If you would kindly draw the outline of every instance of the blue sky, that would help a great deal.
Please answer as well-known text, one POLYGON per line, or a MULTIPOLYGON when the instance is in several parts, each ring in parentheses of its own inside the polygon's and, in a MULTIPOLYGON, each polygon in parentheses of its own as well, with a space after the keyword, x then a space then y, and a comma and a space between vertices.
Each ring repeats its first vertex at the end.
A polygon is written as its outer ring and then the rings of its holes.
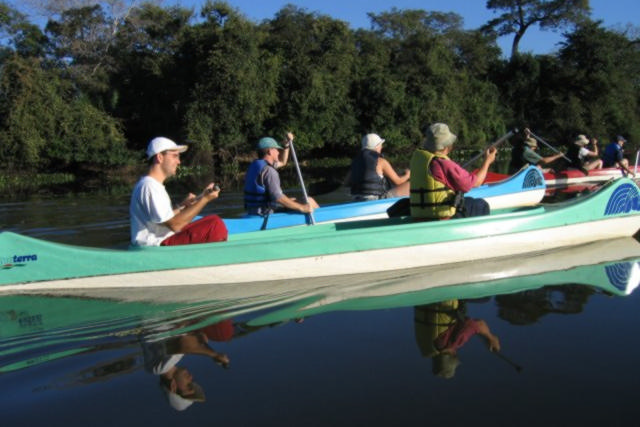
MULTIPOLYGON (((229 4, 241 11, 246 17, 257 22, 273 18, 276 12, 289 3, 306 9, 310 12, 315 12, 348 22, 352 28, 370 28, 367 12, 378 13, 389 10, 393 7, 400 9, 422 9, 430 11, 454 12, 464 17, 464 24, 467 29, 477 28, 496 16, 493 12, 486 9, 486 0, 322 0, 226 0, 229 4)), ((592 20, 603 20, 605 27, 623 28, 629 23, 640 27, 640 0, 591 0, 592 20)), ((561 34, 548 31, 542 32, 533 27, 525 35, 520 44, 520 52, 548 53, 556 50, 556 44, 562 40, 561 34)), ((197 12, 205 0, 164 0, 167 5, 179 4, 186 7, 195 7, 197 12)), ((498 42, 506 57, 510 54, 512 38, 503 38, 498 42)))

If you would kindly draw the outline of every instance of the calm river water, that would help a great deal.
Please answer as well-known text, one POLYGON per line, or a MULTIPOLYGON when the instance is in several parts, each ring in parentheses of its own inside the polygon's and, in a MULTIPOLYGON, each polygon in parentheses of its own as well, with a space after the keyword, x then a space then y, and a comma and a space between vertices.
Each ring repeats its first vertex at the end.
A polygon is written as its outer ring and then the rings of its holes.
MULTIPOLYGON (((626 240, 617 244, 575 249, 573 253, 544 254, 477 266, 493 273, 494 281, 424 291, 434 276, 420 271, 396 277, 378 277, 358 283, 326 283, 306 292, 246 289, 220 290, 192 289, 167 295, 124 293, 101 298, 63 295, 37 296, 0 296, 0 410, 3 426, 172 426, 370 426, 442 424, 448 426, 611 426, 635 424, 637 417, 637 389, 640 382, 640 314, 640 292, 631 292, 638 283, 639 244, 626 240), (483 320, 501 344, 501 353, 490 353, 481 336, 473 336, 457 350, 457 358, 438 356, 432 341, 437 332, 434 312, 446 317, 461 340, 466 329, 457 329, 467 319, 483 320), (150 367, 159 347, 185 355, 175 364, 187 384, 191 378, 198 386, 186 387, 205 401, 183 401, 168 393, 150 367), (585 265, 551 271, 543 269, 576 254, 585 265), (517 279, 509 278, 513 265, 530 265, 538 272, 517 279), (447 312, 442 301, 459 308, 447 312)), ((0 204, 0 229, 65 243, 119 248, 128 245, 128 196, 37 196, 0 204)), ((240 213, 240 193, 225 193, 209 210, 225 217, 240 213)), ((321 204, 345 197, 336 193, 318 198, 321 204)), ((461 266, 472 274, 476 266, 461 266)))

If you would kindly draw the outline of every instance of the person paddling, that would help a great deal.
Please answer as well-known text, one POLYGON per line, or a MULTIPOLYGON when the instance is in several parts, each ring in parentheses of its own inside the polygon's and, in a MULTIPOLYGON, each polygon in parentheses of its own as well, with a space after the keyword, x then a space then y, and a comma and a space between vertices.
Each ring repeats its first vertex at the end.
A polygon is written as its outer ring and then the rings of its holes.
POLYGON ((493 145, 486 150, 484 160, 481 167, 474 173, 469 172, 448 157, 452 150, 457 138, 445 123, 434 123, 426 131, 426 138, 422 149, 416 150, 411 158, 410 199, 410 213, 413 218, 424 219, 443 219, 487 215, 491 212, 488 203, 483 199, 479 198, 463 197, 464 193, 484 183, 490 165, 495 161, 496 149, 493 145))
POLYGON ((518 146, 513 149, 509 172, 511 174, 515 173, 523 167, 527 165, 531 165, 539 167, 544 173, 553 172, 553 170, 550 165, 557 160, 565 156, 563 153, 559 152, 553 155, 547 156, 542 156, 537 152, 538 146, 538 142, 530 133, 529 129, 525 129, 525 140, 518 146))
POLYGON ((312 213, 314 209, 319 207, 316 201, 311 197, 304 203, 300 203, 294 198, 289 197, 282 191, 280 177, 277 169, 286 163, 290 144, 295 137, 290 131, 287 135, 287 141, 284 147, 271 137, 264 137, 259 140, 256 147, 258 158, 251 163, 245 176, 244 193, 244 202, 246 211, 250 215, 258 215, 266 217, 271 213, 282 209, 297 211, 303 213, 312 213))

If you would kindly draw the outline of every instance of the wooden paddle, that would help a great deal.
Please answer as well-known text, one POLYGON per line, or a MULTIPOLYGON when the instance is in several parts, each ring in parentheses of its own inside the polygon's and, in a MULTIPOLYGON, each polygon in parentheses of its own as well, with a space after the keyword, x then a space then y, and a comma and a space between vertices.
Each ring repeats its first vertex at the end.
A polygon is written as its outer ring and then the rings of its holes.
POLYGON ((466 169, 467 167, 479 158, 484 155, 485 151, 492 147, 496 147, 507 140, 516 133, 518 132, 518 128, 514 128, 514 129, 508 132, 491 144, 484 149, 478 154, 463 164, 462 167, 466 169))
MULTIPOLYGON (((308 197, 306 189, 301 172, 297 158, 293 142, 293 139, 288 140, 291 153, 300 183, 302 192, 303 193, 304 203, 308 203, 308 197)), ((310 224, 313 225, 315 224, 315 220, 312 212, 307 214, 309 217, 310 224)))

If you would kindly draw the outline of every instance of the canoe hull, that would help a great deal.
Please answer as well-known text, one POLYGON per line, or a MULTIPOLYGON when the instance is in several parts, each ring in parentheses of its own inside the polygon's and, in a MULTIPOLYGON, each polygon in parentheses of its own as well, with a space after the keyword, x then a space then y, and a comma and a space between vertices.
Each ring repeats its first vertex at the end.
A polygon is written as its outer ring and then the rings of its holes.
POLYGON ((583 244, 589 242, 616 238, 628 235, 628 230, 640 228, 640 217, 628 217, 540 230, 487 236, 450 242, 432 243, 421 245, 316 256, 171 270, 149 271, 103 276, 74 278, 4 286, 0 289, 0 293, 13 291, 42 290, 53 288, 127 288, 196 285, 245 284, 260 281, 262 277, 271 280, 300 280, 310 277, 324 277, 394 271, 401 265, 403 269, 450 264, 517 255, 583 244))
POLYGON ((21 265, 12 265, 0 270, 0 293, 34 289, 168 286, 207 284, 247 283, 381 272, 434 265, 443 265, 547 250, 590 242, 634 235, 640 227, 640 190, 631 180, 623 179, 611 183, 592 195, 554 205, 526 208, 490 216, 431 222, 419 222, 404 218, 317 225, 306 227, 277 229, 231 236, 228 242, 168 247, 140 248, 136 250, 109 250, 63 245, 8 233, 0 233, 1 258, 22 261, 21 265))

